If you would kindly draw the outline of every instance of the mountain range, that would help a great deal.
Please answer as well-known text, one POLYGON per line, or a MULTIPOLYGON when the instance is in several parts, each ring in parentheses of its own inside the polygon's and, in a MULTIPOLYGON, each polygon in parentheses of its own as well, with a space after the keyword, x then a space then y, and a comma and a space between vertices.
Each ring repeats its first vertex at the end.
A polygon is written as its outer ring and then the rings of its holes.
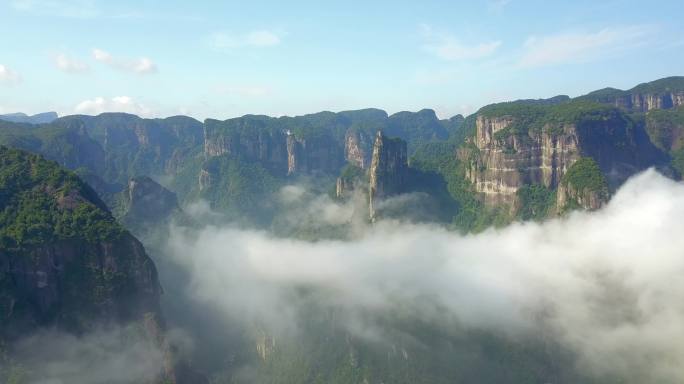
MULTIPOLYGON (((350 238, 357 220, 370 224, 384 219, 436 223, 467 234, 517 221, 541 221, 577 210, 598 210, 630 176, 651 167, 678 181, 684 173, 684 77, 670 77, 639 85, 629 90, 603 89, 575 98, 559 96, 548 99, 515 101, 485 106, 470 116, 439 119, 433 110, 389 114, 378 109, 318 113, 293 117, 245 116, 221 121, 207 118, 204 123, 183 115, 153 120, 122 113, 104 113, 97 116, 75 115, 56 118, 56 114, 0 115, 0 338, 11 353, 13 342, 40 329, 55 328, 73 334, 84 334, 104 324, 143 324, 144 334, 162 353, 166 364, 158 379, 173 382, 201 382, 208 380, 184 362, 167 336, 162 286, 172 285, 175 272, 165 264, 162 247, 170 221, 191 227, 203 224, 186 212, 204 201, 222 222, 266 231, 278 237, 294 237, 310 240, 350 238), (291 220, 292 213, 278 196, 289 186, 300 185, 355 212, 324 227, 318 221, 291 220), (168 278, 159 277, 155 263, 168 273, 168 278)), ((444 335, 451 342, 476 343, 487 342, 506 351, 499 357, 508 375, 542 381, 560 377, 557 360, 479 333, 462 336, 444 335)), ((400 373, 395 382, 413 382, 426 371, 452 373, 447 361, 437 358, 452 345, 439 344, 433 352, 411 362, 417 366, 404 366, 397 350, 386 362, 346 372, 324 371, 337 363, 326 361, 318 378, 345 383, 344 378, 383 377, 385 368, 400 373)), ((257 346, 256 360, 269 362, 261 373, 276 376, 304 353, 334 357, 336 352, 314 342, 283 349, 275 360, 267 360, 276 348, 272 336, 259 330, 240 342, 257 346)), ((383 353, 356 341, 314 317, 309 319, 312 334, 329 336, 331 347, 348 345, 371 361, 383 353)), ((168 303, 171 322, 183 309, 168 303)), ((559 381, 570 382, 579 378, 570 374, 559 381)), ((314 313, 328 313, 325 308, 313 308, 314 313)), ((295 379, 300 372, 293 368, 289 372, 295 379)))

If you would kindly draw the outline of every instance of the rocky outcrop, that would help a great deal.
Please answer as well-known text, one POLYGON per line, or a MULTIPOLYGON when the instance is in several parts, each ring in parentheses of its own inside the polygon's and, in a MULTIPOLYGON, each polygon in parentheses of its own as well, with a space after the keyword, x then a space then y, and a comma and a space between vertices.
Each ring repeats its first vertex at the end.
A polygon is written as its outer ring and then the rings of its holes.
POLYGON ((141 243, 127 233, 113 241, 90 243, 77 240, 67 240, 31 246, 19 252, 0 251, 0 271, 6 281, 2 291, 1 303, 5 336, 21 336, 41 326, 55 326, 72 331, 84 331, 97 324, 126 322, 141 320, 145 313, 159 314, 159 295, 161 291, 154 265, 145 252, 141 243))
POLYGON ((684 91, 675 91, 677 92, 653 93, 632 93, 623 95, 616 97, 613 103, 615 106, 634 112, 647 112, 653 110, 675 108, 684 104, 684 91))
POLYGON ((633 88, 625 91, 613 88, 607 88, 590 93, 579 98, 610 104, 630 112, 636 112, 643 113, 654 110, 669 109, 676 108, 684 104, 684 77, 678 76, 660 79, 652 82, 640 84, 633 88))
POLYGON ((407 148, 406 142, 397 138, 389 138, 380 131, 378 131, 374 143, 372 157, 369 172, 370 177, 369 186, 369 211, 370 219, 375 221, 380 215, 377 205, 383 198, 403 192, 406 187, 408 177, 407 148))
POLYGON ((598 165, 592 158, 585 157, 578 160, 572 165, 558 185, 556 207, 557 212, 561 213, 569 209, 580 208, 587 210, 595 210, 600 208, 607 203, 609 196, 608 184, 606 179, 598 165))
POLYGON ((569 168, 583 156, 595 159, 603 173, 610 176, 608 183, 613 186, 619 185, 628 177, 648 165, 657 163, 658 154, 645 136, 645 132, 619 110, 614 108, 566 104, 557 107, 546 114, 546 109, 530 111, 523 108, 521 113, 494 115, 488 112, 478 114, 475 121, 476 133, 459 152, 459 157, 466 163, 466 175, 487 206, 507 205, 515 209, 518 188, 525 185, 539 184, 549 189, 556 189, 569 168), (574 116, 572 120, 564 118, 554 120, 555 116, 574 116))
POLYGON ((355 129, 349 129, 345 135, 345 158, 348 163, 362 169, 367 169, 370 164, 372 145, 372 140, 366 133, 355 129))
POLYGON ((556 206, 557 212, 561 213, 571 207, 577 206, 578 207, 587 210, 597 210, 607 203, 607 196, 599 192, 586 189, 577 189, 573 184, 561 184, 558 186, 557 193, 557 197, 556 206))
POLYGON ((243 120, 232 119, 222 122, 209 119, 205 121, 204 153, 207 158, 227 155, 249 161, 258 162, 268 169, 280 174, 286 174, 288 167, 287 135, 285 131, 268 127, 264 121, 255 117, 243 120))
POLYGON ((180 211, 176 195, 147 176, 133 178, 129 180, 128 185, 124 193, 125 202, 124 200, 125 213, 122 220, 126 223, 135 223, 140 224, 148 222, 151 223, 157 223, 167 219, 180 211))
POLYGON ((315 173, 319 172, 333 174, 338 172, 345 162, 343 149, 333 138, 328 135, 314 137, 303 139, 299 139, 290 133, 287 137, 288 167, 288 175, 300 173, 315 173))
MULTIPOLYGON (((501 132, 515 121, 512 117, 492 117, 478 116, 476 122, 477 131, 474 143, 476 147, 477 155, 470 158, 470 163, 465 174, 474 185, 476 191, 481 194, 486 205, 491 206, 502 204, 514 205, 517 191, 521 186, 531 184, 541 184, 548 188, 556 188, 560 180, 569 166, 580 157, 579 138, 575 125, 564 125, 559 133, 552 133, 547 129, 523 137, 508 135, 502 138, 495 138, 496 132, 501 132)), ((461 157, 466 158, 473 154, 461 152, 461 157)))

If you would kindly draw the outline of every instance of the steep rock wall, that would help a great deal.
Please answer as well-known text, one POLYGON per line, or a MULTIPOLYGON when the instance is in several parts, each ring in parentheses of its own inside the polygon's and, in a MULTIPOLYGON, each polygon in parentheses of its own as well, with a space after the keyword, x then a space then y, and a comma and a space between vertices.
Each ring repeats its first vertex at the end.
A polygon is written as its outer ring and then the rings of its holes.
POLYGON ((405 141, 397 138, 389 138, 383 135, 381 131, 378 131, 374 143, 372 157, 369 172, 370 177, 369 186, 369 215, 371 220, 375 220, 379 215, 377 204, 382 199, 389 196, 403 192, 407 182, 408 175, 407 152, 407 146, 405 141))

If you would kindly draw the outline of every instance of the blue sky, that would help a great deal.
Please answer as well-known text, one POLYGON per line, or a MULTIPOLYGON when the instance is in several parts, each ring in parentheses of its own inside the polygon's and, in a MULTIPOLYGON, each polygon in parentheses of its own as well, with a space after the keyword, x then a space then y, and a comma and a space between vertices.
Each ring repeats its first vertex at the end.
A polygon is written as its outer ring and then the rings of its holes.
POLYGON ((148 116, 187 114, 199 118, 227 118, 250 113, 285 115, 375 107, 391 112, 432 108, 442 117, 472 112, 489 103, 520 98, 540 98, 563 94, 574 96, 607 86, 629 88, 641 82, 684 73, 684 1, 675 0, 646 3, 642 1, 541 1, 509 0, 455 1, 192 1, 0 0, 0 113, 20 111, 31 113, 54 110, 61 114, 125 111, 148 116))

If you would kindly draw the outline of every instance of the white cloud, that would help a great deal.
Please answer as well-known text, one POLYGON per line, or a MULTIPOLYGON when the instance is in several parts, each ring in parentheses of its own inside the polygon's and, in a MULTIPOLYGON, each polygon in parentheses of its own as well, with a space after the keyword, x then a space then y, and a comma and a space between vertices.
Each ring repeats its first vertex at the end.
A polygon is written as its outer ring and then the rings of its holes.
POLYGON ((95 115, 106 112, 122 112, 134 114, 141 116, 149 116, 153 113, 150 109, 142 104, 138 103, 128 96, 117 96, 110 99, 102 97, 96 97, 92 99, 82 101, 75 106, 74 111, 79 114, 84 114, 95 115))
POLYGON ((490 12, 497 13, 501 13, 505 10, 506 6, 510 4, 512 0, 492 0, 487 2, 487 7, 490 12))
POLYGON ((654 33, 654 28, 643 26, 633 26, 631 27, 615 27, 607 28, 594 32, 567 32, 540 37, 532 36, 527 39, 524 45, 524 52, 519 61, 519 66, 528 68, 569 63, 581 63, 596 60, 619 52, 637 47, 643 44, 647 38, 654 33))
POLYGON ((95 60, 107 64, 113 68, 124 71, 140 74, 149 74, 157 72, 157 66, 151 59, 144 57, 133 59, 124 59, 116 58, 106 51, 97 48, 92 50, 92 55, 95 60))
POLYGON ((421 25, 422 34, 425 41, 423 48, 428 52, 442 59, 450 61, 471 60, 484 58, 492 55, 501 45, 501 41, 492 41, 470 44, 466 44, 449 34, 433 30, 429 25, 421 25))
POLYGON ((19 84, 22 80, 21 76, 16 72, 8 67, 4 65, 0 64, 0 84, 11 86, 19 84))
POLYGON ((247 47, 271 47, 280 44, 281 38, 276 32, 268 30, 256 30, 243 34, 235 34, 227 32, 216 32, 209 36, 209 43, 212 48, 219 50, 233 49, 247 47))
MULTIPOLYGON (((249 324, 283 324, 297 321, 301 301, 295 293, 302 286, 326 308, 335 308, 335 322, 364 338, 378 327, 371 314, 412 313, 423 328, 456 323, 471 329, 484 329, 512 335, 539 337, 543 345, 560 344, 577 355, 577 368, 588 374, 608 375, 616 382, 683 382, 684 344, 672 341, 684 339, 684 288, 681 283, 684 242, 684 184, 676 183, 650 170, 629 180, 602 211, 591 213, 581 212, 542 224, 528 223, 465 237, 434 226, 401 224, 383 221, 360 232, 359 237, 351 241, 303 241, 270 237, 267 233, 229 228, 209 227, 196 233, 174 231, 168 254, 194 276, 189 286, 191 297, 226 313, 226 320, 241 317, 249 324)), ((302 199, 303 192, 293 188, 285 191, 287 201, 302 199)))
POLYGON ((100 11, 96 6, 94 0, 12 0, 11 5, 17 11, 71 18, 87 19, 96 17, 100 15, 100 11))
POLYGON ((62 71, 68 73, 84 73, 89 71, 89 66, 85 63, 77 59, 70 57, 64 53, 60 53, 54 56, 54 63, 57 68, 62 71))

